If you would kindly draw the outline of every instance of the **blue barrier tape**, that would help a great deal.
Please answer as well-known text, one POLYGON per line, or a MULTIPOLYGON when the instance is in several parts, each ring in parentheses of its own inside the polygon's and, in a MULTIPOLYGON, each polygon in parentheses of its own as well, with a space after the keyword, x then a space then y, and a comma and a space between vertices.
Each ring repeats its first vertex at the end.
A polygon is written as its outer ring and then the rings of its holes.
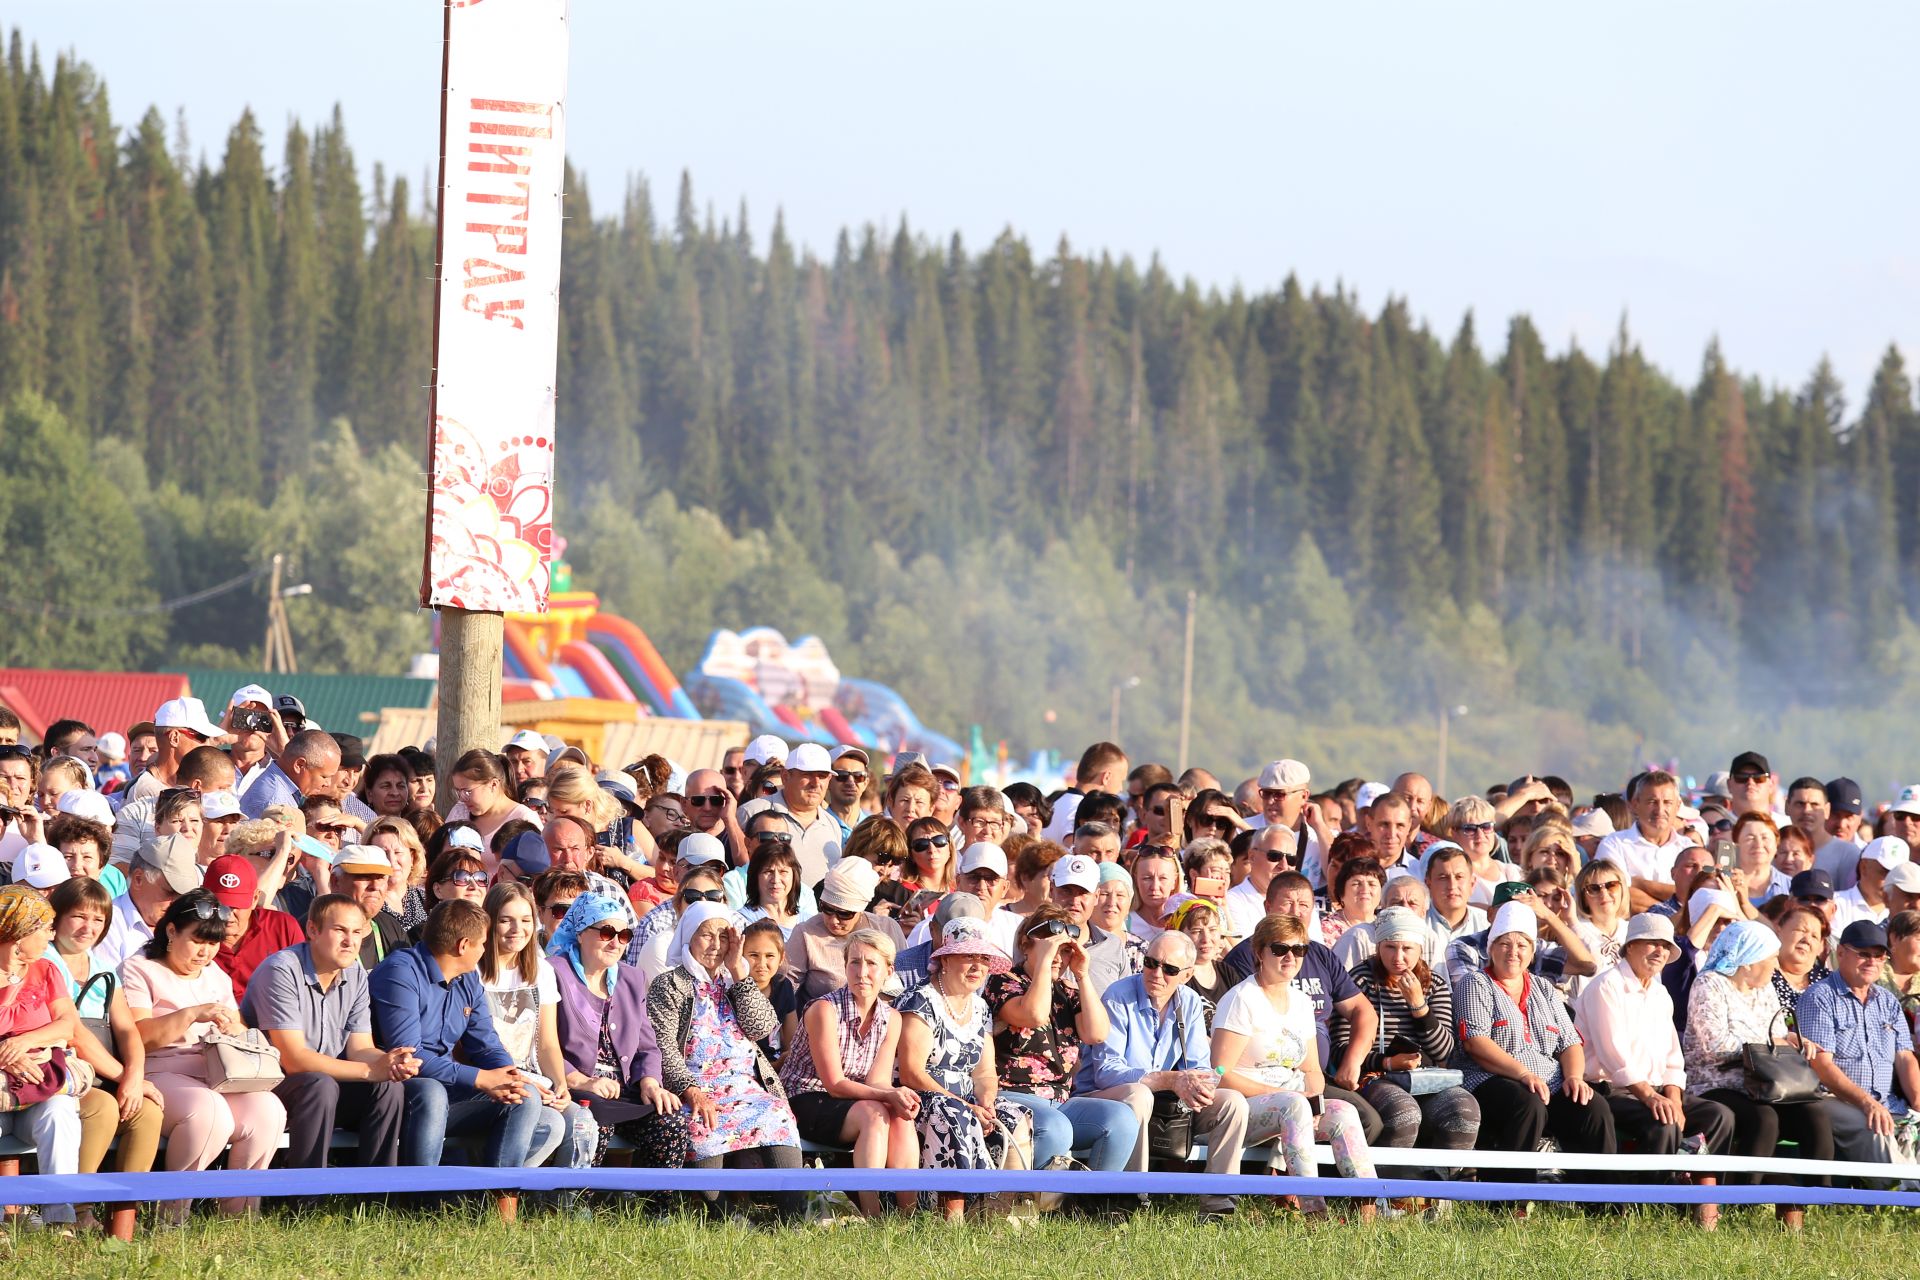
POLYGON ((1812 1187, 1648 1184, 1440 1182, 1428 1179, 1349 1179, 1248 1174, 842 1169, 690 1170, 643 1169, 502 1169, 442 1166, 422 1168, 160 1172, 131 1174, 28 1175, 0 1180, 0 1202, 23 1204, 119 1202, 228 1197, 370 1196, 390 1193, 527 1192, 585 1189, 612 1191, 900 1191, 987 1194, 995 1192, 1057 1192, 1067 1194, 1304 1195, 1359 1199, 1436 1196, 1451 1200, 1648 1204, 1843 1204, 1920 1209, 1920 1193, 1812 1187))

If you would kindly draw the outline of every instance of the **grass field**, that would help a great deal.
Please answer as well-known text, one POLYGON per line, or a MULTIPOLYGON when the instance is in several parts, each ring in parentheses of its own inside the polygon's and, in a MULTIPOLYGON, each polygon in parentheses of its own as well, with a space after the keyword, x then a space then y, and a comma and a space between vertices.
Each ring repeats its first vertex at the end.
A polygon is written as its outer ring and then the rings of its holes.
POLYGON ((1287 1280, 1487 1280, 1501 1276, 1606 1280, 1616 1277, 1913 1277, 1920 1274, 1920 1217, 1909 1211, 1813 1210, 1803 1235, 1786 1236, 1765 1210, 1728 1208, 1717 1235, 1704 1236, 1667 1211, 1598 1216, 1540 1206, 1523 1222, 1463 1204, 1443 1223, 1406 1219, 1365 1228, 1316 1225, 1244 1201, 1242 1212, 1227 1226, 1202 1226, 1180 1208, 1156 1209, 1118 1228, 1052 1216, 1019 1228, 1002 1222, 948 1227, 926 1216, 883 1223, 777 1229, 705 1221, 684 1213, 656 1217, 602 1210, 592 1221, 532 1214, 509 1226, 483 1212, 406 1215, 379 1209, 225 1222, 199 1218, 185 1230, 141 1234, 132 1246, 93 1238, 69 1242, 30 1232, 0 1243, 0 1275, 37 1278, 63 1276, 376 1278, 545 1276, 738 1280, 805 1275, 843 1280, 1053 1277, 1283 1277, 1287 1280))

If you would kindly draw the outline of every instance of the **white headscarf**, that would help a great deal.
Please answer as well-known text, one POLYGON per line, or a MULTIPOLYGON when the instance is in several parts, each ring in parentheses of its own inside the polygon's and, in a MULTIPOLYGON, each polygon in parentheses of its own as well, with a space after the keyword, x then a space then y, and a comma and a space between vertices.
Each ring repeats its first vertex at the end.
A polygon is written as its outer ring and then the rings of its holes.
POLYGON ((670 943, 666 959, 669 967, 678 966, 686 968, 702 985, 714 978, 688 954, 688 944, 700 927, 711 919, 731 920, 734 911, 724 905, 707 901, 691 904, 680 916, 670 943))

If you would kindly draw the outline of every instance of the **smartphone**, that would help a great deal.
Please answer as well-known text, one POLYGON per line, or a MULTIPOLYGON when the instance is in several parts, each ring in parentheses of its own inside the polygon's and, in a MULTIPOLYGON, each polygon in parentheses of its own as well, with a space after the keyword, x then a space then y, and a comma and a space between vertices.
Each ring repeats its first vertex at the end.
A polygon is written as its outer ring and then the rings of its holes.
POLYGON ((1712 852, 1715 864, 1721 870, 1732 870, 1737 864, 1737 847, 1733 841, 1725 839, 1715 840, 1712 846, 1712 852))
POLYGON ((1222 901, 1227 889, 1226 881, 1218 877, 1196 877, 1192 883, 1192 892, 1197 896, 1217 903, 1222 901))

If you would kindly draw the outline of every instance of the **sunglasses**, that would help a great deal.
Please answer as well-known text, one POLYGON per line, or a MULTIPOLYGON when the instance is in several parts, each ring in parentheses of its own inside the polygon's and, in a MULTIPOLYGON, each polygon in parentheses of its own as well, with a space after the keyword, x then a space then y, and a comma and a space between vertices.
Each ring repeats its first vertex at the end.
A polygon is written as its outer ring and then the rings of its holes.
POLYGON ((1462 834, 1484 834, 1492 832, 1494 828, 1494 823, 1474 823, 1470 824, 1462 824, 1456 829, 1462 834))
POLYGON ((848 783, 858 786, 864 785, 870 776, 866 772, 846 771, 837 770, 833 772, 833 781, 848 783))
POLYGON ((875 864, 880 867, 904 866, 905 860, 896 856, 881 854, 874 857, 875 864))
POLYGON ((940 783, 940 789, 944 792, 952 793, 960 791, 960 785, 955 781, 943 779, 940 783))
POLYGON ((554 901, 548 904, 547 912, 552 919, 557 920, 563 919, 571 908, 574 900, 565 900, 563 901, 554 901))
POLYGON ((1726 832, 1730 831, 1734 825, 1732 819, 1722 819, 1708 824, 1710 832, 1726 832))
POLYGON ((471 870, 456 870, 447 875, 440 883, 447 883, 462 887, 484 887, 488 882, 484 872, 471 870))
POLYGON ((1729 775, 1729 781, 1750 785, 1757 783, 1769 776, 1765 774, 1756 772, 1744 772, 1729 775))
POLYGON ((779 794, 782 789, 782 782, 770 779, 763 783, 761 789, 762 796, 770 796, 779 794))
POLYGON ((1064 921, 1056 919, 1050 919, 1034 926, 1023 935, 1029 940, 1033 940, 1062 935, 1075 933, 1071 925, 1064 921))
POLYGON ((1158 805, 1153 807, 1148 811, 1154 816, 1166 816, 1168 811, 1166 805, 1158 805))
POLYGON ((691 905, 701 902, 723 902, 726 894, 721 890, 709 890, 683 889, 679 895, 681 902, 687 905, 691 905))
POLYGON ((548 809, 548 800, 544 797, 527 797, 522 799, 521 803, 530 809, 537 811, 544 811, 548 809))
POLYGON ((791 845, 792 841, 791 833, 784 831, 763 831, 754 836, 755 844, 766 844, 791 845))
POLYGON ((1147 971, 1159 971, 1163 973, 1169 978, 1177 978, 1188 970, 1184 967, 1179 966, 1151 957, 1147 957, 1142 960, 1143 969, 1147 971))
POLYGON ((1621 885, 1621 881, 1616 881, 1598 882, 1600 881, 1591 882, 1584 887, 1583 892, 1587 894, 1593 894, 1599 892, 1610 892, 1618 889, 1621 885))
POLYGON ((1266 946, 1268 953, 1275 958, 1285 958, 1290 956, 1297 959, 1304 959, 1310 950, 1307 943, 1271 943, 1266 946))
POLYGON ((218 919, 224 922, 230 920, 233 914, 233 909, 221 903, 203 900, 193 904, 193 914, 200 920, 204 921, 218 919))
POLYGON ((823 904, 819 908, 820 913, 838 921, 849 921, 861 913, 855 910, 849 910, 828 906, 823 904))
POLYGON ((313 830, 319 833, 337 835, 343 835, 354 828, 344 824, 314 824, 313 830))
POLYGON ((714 794, 712 795, 697 795, 688 797, 687 802, 690 807, 697 808, 713 807, 718 808, 724 808, 726 801, 726 796, 714 794))
POLYGON ((1216 814, 1207 814, 1194 819, 1195 826, 1216 826, 1223 829, 1230 828, 1233 824, 1229 818, 1216 814))
POLYGON ((608 925, 602 925, 590 930, 603 943, 616 941, 624 946, 630 944, 634 937, 634 930, 630 928, 618 928, 608 925))
POLYGON ((1299 865, 1299 859, 1293 854, 1283 849, 1277 848, 1272 848, 1265 851, 1266 857, 1269 862, 1275 864, 1284 864, 1299 865))
POLYGON ((949 844, 949 838, 943 834, 938 836, 917 838, 909 843, 910 851, 917 853, 923 853, 932 848, 946 848, 949 844))

